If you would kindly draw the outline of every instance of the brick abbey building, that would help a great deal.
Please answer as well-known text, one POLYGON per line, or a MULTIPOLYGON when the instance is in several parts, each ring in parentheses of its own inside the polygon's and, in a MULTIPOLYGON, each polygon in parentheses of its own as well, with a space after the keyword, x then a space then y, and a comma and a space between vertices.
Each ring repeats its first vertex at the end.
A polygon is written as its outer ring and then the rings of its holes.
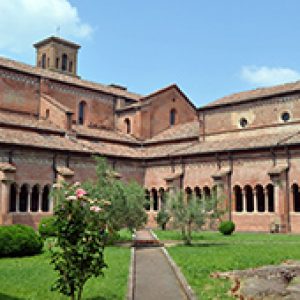
POLYGON ((116 172, 125 180, 134 179, 145 187, 149 200, 149 224, 155 226, 154 217, 162 204, 164 192, 171 187, 182 187, 188 195, 194 193, 200 197, 208 196, 214 188, 225 196, 225 203, 228 208, 228 218, 233 220, 240 231, 269 231, 272 223, 278 223, 282 232, 300 232, 300 195, 299 191, 300 173, 300 82, 232 94, 198 109, 175 84, 144 96, 133 93, 118 85, 104 85, 83 80, 77 74, 77 53, 80 45, 55 37, 50 37, 34 45, 37 51, 36 67, 31 66, 4 58, 0 58, 0 211, 0 224, 24 223, 36 226, 42 216, 51 214, 52 204, 49 195, 51 185, 58 180, 79 181, 95 178, 95 165, 92 155, 104 155, 116 172))

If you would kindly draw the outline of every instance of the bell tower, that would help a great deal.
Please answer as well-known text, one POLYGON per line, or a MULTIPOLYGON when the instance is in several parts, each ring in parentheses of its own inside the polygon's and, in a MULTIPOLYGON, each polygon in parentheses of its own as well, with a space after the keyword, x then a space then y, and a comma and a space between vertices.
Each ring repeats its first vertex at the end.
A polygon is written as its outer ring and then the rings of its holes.
POLYGON ((78 52, 80 45, 74 43, 55 36, 52 36, 34 44, 34 46, 36 49, 36 66, 41 68, 66 74, 68 75, 77 76, 77 62, 78 52))

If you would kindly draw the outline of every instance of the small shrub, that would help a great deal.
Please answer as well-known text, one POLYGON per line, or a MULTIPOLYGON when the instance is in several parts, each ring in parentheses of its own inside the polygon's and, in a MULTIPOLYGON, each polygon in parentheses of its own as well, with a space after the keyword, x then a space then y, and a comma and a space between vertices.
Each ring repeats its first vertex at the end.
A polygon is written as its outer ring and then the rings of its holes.
POLYGON ((38 229, 39 233, 43 239, 45 239, 49 237, 53 237, 57 235, 57 228, 55 224, 55 220, 57 219, 53 216, 49 217, 46 217, 41 219, 38 229))
POLYGON ((231 221, 224 221, 220 223, 219 228, 218 228, 220 232, 224 235, 231 235, 235 229, 235 224, 231 221))
POLYGON ((167 229, 166 228, 166 226, 170 219, 170 217, 169 213, 165 210, 160 210, 162 211, 159 211, 157 215, 156 220, 158 224, 161 228, 163 230, 167 229))
POLYGON ((25 225, 12 225, 8 226, 0 226, 0 257, 14 257, 21 256, 32 255, 40 253, 43 247, 43 243, 41 237, 35 232, 33 228, 25 225))

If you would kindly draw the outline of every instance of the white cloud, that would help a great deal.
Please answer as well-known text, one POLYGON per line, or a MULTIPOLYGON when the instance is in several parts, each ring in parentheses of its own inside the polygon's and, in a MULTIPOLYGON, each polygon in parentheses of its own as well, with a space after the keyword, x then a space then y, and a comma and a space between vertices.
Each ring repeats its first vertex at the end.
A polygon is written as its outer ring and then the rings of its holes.
POLYGON ((244 66, 241 71, 241 78, 249 83, 254 84, 258 86, 270 86, 295 81, 300 79, 300 73, 297 71, 289 68, 273 67, 268 67, 264 66, 260 67, 256 66, 244 66))
POLYGON ((48 36, 56 34, 56 29, 59 25, 61 29, 60 31, 62 37, 80 39, 90 37, 92 32, 91 26, 81 21, 76 8, 70 4, 68 0, 5 0, 0 2, 0 49, 7 51, 20 52, 18 53, 26 52, 33 43, 48 36))

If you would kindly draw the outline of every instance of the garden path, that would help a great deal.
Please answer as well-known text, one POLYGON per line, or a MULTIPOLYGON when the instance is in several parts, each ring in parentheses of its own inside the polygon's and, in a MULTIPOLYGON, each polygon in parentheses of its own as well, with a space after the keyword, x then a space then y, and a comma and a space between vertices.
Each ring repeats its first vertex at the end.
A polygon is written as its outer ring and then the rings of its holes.
MULTIPOLYGON (((185 294, 169 262, 160 247, 137 247, 135 250, 135 269, 134 300, 179 300, 188 299, 185 294)), ((139 241, 148 241, 156 240, 149 230, 141 230, 136 233, 136 240, 139 241)))

